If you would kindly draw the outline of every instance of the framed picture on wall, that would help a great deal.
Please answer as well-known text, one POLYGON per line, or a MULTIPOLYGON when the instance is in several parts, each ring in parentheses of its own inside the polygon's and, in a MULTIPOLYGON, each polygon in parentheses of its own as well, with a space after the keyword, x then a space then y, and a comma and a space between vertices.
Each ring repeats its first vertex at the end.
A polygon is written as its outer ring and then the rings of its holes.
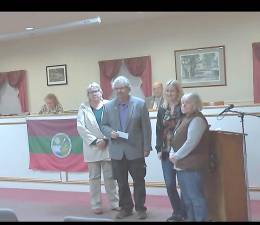
POLYGON ((46 66, 47 86, 57 85, 63 85, 67 84, 67 69, 65 64, 61 65, 46 66))
POLYGON ((225 46, 215 46, 213 47, 208 47, 192 49, 182 50, 174 50, 175 59, 175 63, 176 75, 177 79, 182 85, 182 87, 197 87, 220 86, 226 86, 225 55, 225 46))

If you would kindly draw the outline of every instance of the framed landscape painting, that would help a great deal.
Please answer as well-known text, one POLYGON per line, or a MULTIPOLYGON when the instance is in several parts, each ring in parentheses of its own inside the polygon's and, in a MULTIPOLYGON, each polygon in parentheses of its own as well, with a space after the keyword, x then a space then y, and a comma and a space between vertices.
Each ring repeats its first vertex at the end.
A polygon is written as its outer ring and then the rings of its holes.
POLYGON ((225 46, 216 46, 214 47, 209 47, 193 49, 181 50, 174 50, 175 58, 176 79, 182 84, 182 87, 196 87, 219 86, 226 86, 225 61, 225 46))

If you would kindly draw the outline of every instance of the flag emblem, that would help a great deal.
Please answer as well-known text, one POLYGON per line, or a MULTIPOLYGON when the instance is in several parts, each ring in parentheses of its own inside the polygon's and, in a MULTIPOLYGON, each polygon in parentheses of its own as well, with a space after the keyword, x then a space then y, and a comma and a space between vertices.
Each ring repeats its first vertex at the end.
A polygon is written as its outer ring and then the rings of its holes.
POLYGON ((54 155, 59 158, 65 158, 70 155, 72 147, 72 145, 71 140, 67 134, 63 133, 57 133, 52 137, 51 144, 51 148, 54 155))

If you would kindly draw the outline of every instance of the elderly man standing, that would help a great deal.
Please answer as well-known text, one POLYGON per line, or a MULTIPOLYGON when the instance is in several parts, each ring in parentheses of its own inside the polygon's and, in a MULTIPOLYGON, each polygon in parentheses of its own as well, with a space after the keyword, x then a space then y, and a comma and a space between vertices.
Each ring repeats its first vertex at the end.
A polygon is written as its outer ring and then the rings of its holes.
POLYGON ((153 87, 153 96, 146 97, 145 101, 146 101, 147 108, 151 110, 158 110, 158 108, 162 105, 164 100, 163 97, 163 84, 160 82, 154 82, 153 87))
POLYGON ((145 186, 145 180, 146 170, 145 157, 147 157, 152 149, 151 144, 151 125, 147 108, 145 102, 141 99, 130 95, 130 84, 127 78, 120 76, 114 80, 112 87, 116 93, 116 97, 106 104, 105 103, 101 129, 104 135, 109 138, 109 150, 112 161, 112 166, 114 178, 117 180, 119 189, 119 205, 121 209, 115 218, 120 219, 132 215, 134 206, 137 213, 137 219, 145 219, 147 216, 145 204, 146 193, 145 186), (128 181, 128 171, 133 179, 134 191, 134 204, 133 202, 128 181))

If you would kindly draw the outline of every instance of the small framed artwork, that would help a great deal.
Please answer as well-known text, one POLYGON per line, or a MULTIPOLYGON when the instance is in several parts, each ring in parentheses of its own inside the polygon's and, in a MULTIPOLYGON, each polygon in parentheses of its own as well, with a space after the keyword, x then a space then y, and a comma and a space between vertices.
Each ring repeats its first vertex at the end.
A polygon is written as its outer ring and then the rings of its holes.
POLYGON ((225 46, 215 46, 213 47, 208 47, 192 49, 182 50, 174 50, 175 58, 175 64, 176 74, 177 80, 183 85, 181 86, 187 88, 192 87, 197 87, 220 86, 226 86, 225 55, 225 46))
POLYGON ((65 63, 64 65, 60 65, 46 66, 47 86, 57 85, 66 85, 67 83, 67 69, 65 63))

